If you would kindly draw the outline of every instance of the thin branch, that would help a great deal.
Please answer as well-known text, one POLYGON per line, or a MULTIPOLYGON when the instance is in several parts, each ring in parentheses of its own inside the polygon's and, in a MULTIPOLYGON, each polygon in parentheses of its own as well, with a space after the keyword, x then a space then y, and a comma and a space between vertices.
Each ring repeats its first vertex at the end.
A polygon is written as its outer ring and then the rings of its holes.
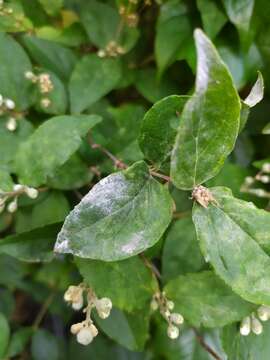
POLYGON ((199 343, 214 359, 218 360, 222 360, 221 358, 209 345, 205 343, 203 336, 200 334, 196 328, 193 328, 193 330, 196 336, 196 338, 199 343))
POLYGON ((49 307, 53 301, 55 296, 55 292, 53 291, 47 298, 43 304, 39 312, 36 317, 32 326, 34 330, 37 330, 43 319, 46 314, 49 307))
POLYGON ((140 256, 145 264, 151 271, 153 276, 158 279, 161 280, 161 275, 159 271, 153 263, 142 253, 141 252, 140 256))

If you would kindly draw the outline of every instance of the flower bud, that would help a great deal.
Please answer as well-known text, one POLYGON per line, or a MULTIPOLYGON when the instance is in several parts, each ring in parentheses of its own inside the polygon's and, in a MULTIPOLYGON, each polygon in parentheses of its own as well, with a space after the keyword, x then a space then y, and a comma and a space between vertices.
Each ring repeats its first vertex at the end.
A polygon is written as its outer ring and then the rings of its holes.
POLYGON ((270 307, 263 305, 259 307, 257 311, 259 319, 263 321, 267 321, 270 317, 270 307))
POLYGON ((260 335, 262 333, 263 329, 263 327, 261 323, 257 318, 253 317, 251 321, 251 328, 253 333, 257 335, 260 335))
POLYGON ((169 300, 167 303, 167 306, 169 310, 173 310, 174 308, 174 302, 169 300))
POLYGON ((75 323, 77 324, 73 324, 70 329, 71 333, 75 335, 83 328, 83 323, 75 323))
POLYGON ((178 338, 179 334, 179 330, 178 327, 177 327, 174 325, 170 324, 168 327, 167 332, 168 337, 172 339, 174 339, 178 338))
POLYGON ((22 191, 23 191, 25 186, 21 184, 14 184, 13 189, 13 191, 17 192, 22 191))
POLYGON ((245 336, 249 335, 251 328, 251 320, 249 316, 247 317, 245 317, 242 321, 240 327, 240 331, 241 335, 245 336))
POLYGON ((97 311, 99 316, 103 319, 107 318, 110 314, 110 312, 112 308, 112 303, 110 299, 105 297, 104 298, 97 300, 95 306, 96 304, 97 311))
POLYGON ((36 199, 37 198, 39 193, 37 189, 30 187, 26 187, 25 192, 29 198, 34 199, 36 199))
POLYGON ((157 301, 154 299, 152 299, 150 305, 151 310, 156 311, 157 310, 159 306, 157 301))
POLYGON ((17 122, 15 118, 14 117, 10 117, 6 123, 6 126, 7 130, 12 131, 12 132, 16 130, 17 126, 17 122))
POLYGON ((92 325, 89 325, 89 328, 94 338, 95 337, 98 335, 98 330, 94 324, 90 324, 92 325))
POLYGON ((181 314, 177 313, 173 313, 170 315, 170 319, 175 325, 179 325, 183 324, 184 320, 183 316, 181 314))
POLYGON ((265 163, 264 165, 263 163, 262 170, 262 171, 266 173, 270 173, 270 163, 265 163))
POLYGON ((77 301, 73 301, 72 304, 72 308, 77 311, 81 309, 82 308, 84 303, 83 298, 83 296, 81 296, 77 301))
POLYGON ((4 99, 2 95, 0 93, 0 107, 3 105, 4 101, 4 99))
POLYGON ((17 211, 18 206, 17 203, 17 199, 13 200, 13 201, 9 203, 7 209, 9 213, 13 213, 17 211))
POLYGON ((248 175, 245 179, 245 181, 246 185, 250 185, 254 183, 254 181, 253 177, 249 176, 248 175))
POLYGON ((4 102, 7 109, 11 110, 15 109, 15 102, 13 100, 9 99, 5 99, 4 102))
POLYGON ((0 214, 4 211, 5 207, 5 203, 0 203, 0 214))
POLYGON ((91 331, 89 327, 83 327, 77 334, 77 339, 78 343, 79 343, 86 346, 87 345, 91 343, 93 339, 93 336, 91 331))
POLYGON ((64 300, 72 304, 72 308, 75 310, 78 310, 82 308, 83 304, 83 289, 80 287, 71 285, 67 290, 64 295, 64 300))

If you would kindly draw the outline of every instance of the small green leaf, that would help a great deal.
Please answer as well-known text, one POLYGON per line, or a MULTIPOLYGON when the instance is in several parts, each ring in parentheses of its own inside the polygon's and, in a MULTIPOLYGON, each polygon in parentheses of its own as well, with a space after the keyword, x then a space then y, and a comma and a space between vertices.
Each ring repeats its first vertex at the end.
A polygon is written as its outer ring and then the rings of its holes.
POLYGON ((54 244, 56 235, 59 230, 59 225, 52 225, 45 227, 36 229, 31 231, 13 235, 8 236, 2 239, 0 243, 0 254, 6 254, 16 258, 22 261, 33 262, 48 261, 52 260, 53 256, 53 244, 54 244))
POLYGON ((101 58, 94 54, 91 54, 83 57, 76 65, 70 80, 69 87, 71 106, 71 113, 80 113, 115 88, 121 77, 121 64, 119 59, 101 58))
POLYGON ((264 128, 262 132, 264 133, 262 134, 267 134, 265 135, 270 134, 270 123, 268 124, 264 127, 264 128))
POLYGON ((143 118, 139 139, 139 144, 146 158, 153 162, 158 166, 167 160, 170 156, 174 141, 177 133, 177 129, 179 125, 179 121, 180 115, 187 100, 187 97, 183 96, 172 95, 161 100, 153 105, 143 118))
POLYGON ((197 0, 197 5, 201 15, 204 29, 207 35, 211 38, 215 38, 215 37, 219 32, 225 24, 227 22, 227 18, 223 11, 222 12, 222 7, 214 0, 197 0))
POLYGON ((180 189, 191 189, 195 186, 202 183, 216 175, 221 168, 226 158, 233 149, 239 129, 240 101, 229 72, 227 68, 220 58, 216 50, 211 42, 204 34, 201 30, 195 30, 195 39, 198 56, 197 68, 196 89, 195 93, 185 106, 181 118, 175 145, 172 153, 171 166, 171 175, 173 183, 180 189))
POLYGON ((14 333, 11 337, 10 342, 8 347, 7 356, 11 358, 22 353, 31 337, 33 332, 32 328, 28 327, 24 327, 26 328, 21 328, 14 333))
POLYGON ((5 316, 1 313, 0 314, 0 358, 4 360, 5 356, 9 340, 10 332, 10 330, 8 322, 5 316))
POLYGON ((180 219, 173 223, 166 234, 165 243, 163 248, 162 261, 162 277, 167 281, 174 278, 179 275, 191 272, 199 271, 202 267, 204 263, 204 260, 201 254, 196 237, 195 229, 190 216, 186 216, 188 217, 180 219))
POLYGON ((69 49, 62 46, 55 42, 42 39, 29 35, 25 35, 23 38, 23 42, 30 54, 34 61, 43 67, 54 72, 57 76, 64 81, 68 81, 77 59, 73 52, 69 49))
POLYGON ((137 351, 143 351, 145 342, 148 338, 149 324, 149 317, 150 313, 147 307, 134 314, 128 314, 121 311, 113 307, 110 315, 107 319, 103 320, 99 319, 97 315, 95 318, 97 323, 104 333, 113 340, 126 348, 130 350, 137 351))
POLYGON ((259 336, 251 333, 249 336, 242 336, 239 331, 239 326, 235 324, 227 326, 223 329, 221 337, 223 347, 227 355, 227 360, 269 360, 270 356, 270 344, 269 340, 270 334, 270 322, 263 323, 263 332, 259 336))
POLYGON ((3 191, 12 191, 13 189, 13 182, 11 177, 9 173, 10 172, 8 172, 0 167, 0 192, 3 191))
POLYGON ((33 86, 25 77, 25 72, 32 71, 32 65, 27 55, 22 47, 10 36, 4 33, 0 33, 0 93, 3 97, 8 98, 14 101, 17 110, 24 110, 32 104, 33 86))
POLYGON ((266 248, 269 252, 269 234, 270 214, 258 209, 252 204, 233 198, 229 189, 219 187, 210 189, 218 205, 211 204, 206 208, 194 203, 193 214, 193 219, 201 249, 205 257, 211 264, 218 275, 238 294, 248 301, 258 304, 266 304, 270 305, 270 258, 261 247, 266 248))
POLYGON ((118 262, 106 262, 76 258, 76 264, 84 280, 100 297, 104 296, 108 297, 112 300, 113 306, 126 311, 131 312, 136 309, 141 309, 145 307, 148 307, 153 294, 157 291, 157 284, 150 271, 139 257, 132 257, 132 258, 118 262))
POLYGON ((263 99, 264 93, 264 81, 261 73, 259 71, 257 80, 253 86, 249 94, 244 101, 245 104, 250 107, 253 107, 263 99))
POLYGON ((63 0, 38 0, 41 5, 42 5, 44 9, 48 14, 52 16, 56 16, 59 12, 63 4, 63 0))
POLYGON ((162 74, 166 68, 179 58, 179 55, 184 53, 189 43, 192 32, 192 29, 189 17, 187 16, 188 10, 187 6, 184 2, 177 0, 171 0, 164 3, 161 8, 156 28, 155 49, 155 56, 160 74, 162 74))
POLYGON ((55 252, 66 253, 71 253, 80 257, 109 261, 114 261, 127 258, 135 255, 154 245, 160 238, 170 222, 172 213, 172 200, 166 187, 151 177, 146 164, 142 161, 136 163, 126 170, 108 176, 95 185, 69 215, 66 219, 62 229, 58 236, 55 248, 55 252))
POLYGON ((194 326, 215 327, 220 327, 233 322, 238 321, 251 313, 255 306, 245 301, 237 295, 221 280, 212 272, 208 271, 192 274, 188 274, 184 276, 180 276, 175 279, 170 281, 165 287, 166 294, 175 304, 176 311, 181 313, 188 322, 194 326))
POLYGON ((70 116, 66 115, 51 118, 42 124, 18 149, 16 160, 16 168, 20 178, 20 182, 29 185, 37 186, 46 183, 47 178, 53 176, 55 170, 62 166, 79 147, 81 144, 81 138, 86 135, 91 128, 101 121, 100 117, 96 115, 86 115, 70 116))

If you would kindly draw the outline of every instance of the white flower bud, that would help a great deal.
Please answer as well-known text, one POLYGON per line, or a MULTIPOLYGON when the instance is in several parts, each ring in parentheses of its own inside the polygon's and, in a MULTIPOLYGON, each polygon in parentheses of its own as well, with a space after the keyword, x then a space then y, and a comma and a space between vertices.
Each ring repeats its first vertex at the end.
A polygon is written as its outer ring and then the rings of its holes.
POLYGON ((51 104, 51 100, 48 98, 42 98, 40 102, 41 107, 48 108, 51 104))
POLYGON ((9 203, 7 208, 8 212, 12 213, 16 212, 16 211, 18 207, 17 202, 17 198, 13 200, 13 201, 9 203))
POLYGON ((75 335, 83 328, 83 323, 75 323, 77 324, 73 324, 70 329, 71 333, 75 335))
POLYGON ((150 307, 152 311, 156 311, 157 310, 159 306, 157 301, 154 299, 152 299, 150 305, 150 307))
POLYGON ((253 317, 251 321, 251 328, 253 333, 257 335, 260 335, 262 333, 263 329, 263 327, 261 323, 257 318, 253 317))
POLYGON ((175 305, 174 302, 169 300, 167 303, 167 306, 169 310, 173 310, 175 305))
POLYGON ((5 203, 0 203, 0 214, 4 211, 5 207, 5 203))
POLYGON ((0 107, 3 105, 4 101, 4 99, 2 95, 0 93, 0 107))
POLYGON ((78 343, 79 343, 86 346, 87 345, 91 343, 93 339, 93 336, 91 331, 89 327, 84 327, 86 328, 82 328, 77 334, 77 339, 78 343))
POLYGON ((263 305, 259 307, 257 311, 259 319, 263 321, 267 321, 270 317, 270 307, 263 305))
POLYGON ((262 183, 269 183, 270 181, 270 177, 266 175, 261 175, 259 179, 262 183))
POLYGON ((98 335, 98 330, 94 324, 90 324, 89 327, 90 330, 94 338, 95 337, 98 335))
POLYGON ((21 184, 14 184, 13 189, 13 191, 17 192, 22 191, 23 191, 25 186, 21 184))
POLYGON ((99 56, 97 57, 104 58, 106 56, 106 52, 102 49, 100 49, 97 54, 99 56))
POLYGON ((72 308, 77 311, 81 309, 82 308, 84 303, 83 300, 83 296, 81 296, 77 301, 73 301, 72 304, 72 308))
POLYGON ((11 110, 15 109, 15 102, 13 100, 9 99, 5 99, 4 101, 5 105, 7 108, 7 109, 11 110))
POLYGON ((267 193, 266 192, 265 190, 261 189, 254 189, 254 194, 258 196, 259 197, 265 197, 267 193))
POLYGON ((103 319, 107 318, 110 314, 110 312, 112 308, 112 303, 110 299, 105 297, 103 298, 98 300, 97 299, 95 304, 97 309, 98 315, 103 319))
POLYGON ((245 183, 248 185, 250 185, 254 183, 254 181, 253 177, 249 176, 245 178, 245 183))
POLYGON ((247 317, 245 317, 242 321, 240 327, 240 334, 244 336, 245 336, 249 335, 251 328, 251 320, 249 316, 247 317))
POLYGON ((15 118, 14 117, 10 117, 6 123, 6 127, 9 131, 13 131, 12 132, 16 130, 17 126, 17 122, 15 118))
POLYGON ((64 300, 72 304, 72 306, 74 310, 78 310, 82 308, 83 304, 83 289, 79 286, 75 286, 71 285, 64 294, 64 300))
POLYGON ((36 199, 37 198, 39 193, 37 189, 30 187, 26 187, 25 192, 29 198, 34 199, 36 199))
POLYGON ((172 339, 174 339, 178 338, 179 334, 179 330, 178 327, 177 327, 174 325, 170 324, 168 327, 167 332, 168 337, 172 339))
POLYGON ((173 313, 170 315, 170 319, 175 325, 179 325, 183 324, 184 320, 183 316, 181 314, 177 313, 173 313))
POLYGON ((31 71, 26 71, 24 75, 26 76, 24 77, 28 80, 31 80, 32 81, 35 77, 34 73, 31 71))
POLYGON ((262 170, 263 172, 270 173, 270 163, 265 163, 264 165, 263 163, 262 170))

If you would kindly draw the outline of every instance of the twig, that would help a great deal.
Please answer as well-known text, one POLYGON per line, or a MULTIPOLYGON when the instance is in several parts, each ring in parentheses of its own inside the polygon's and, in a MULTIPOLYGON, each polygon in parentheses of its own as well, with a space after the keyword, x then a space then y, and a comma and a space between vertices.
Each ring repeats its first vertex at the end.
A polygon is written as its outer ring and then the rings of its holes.
POLYGON ((141 252, 140 256, 145 264, 151 271, 154 277, 160 280, 161 280, 161 275, 159 271, 153 263, 142 253, 141 252))
POLYGON ((201 346, 210 354, 211 354, 214 359, 218 360, 222 360, 218 354, 207 344, 205 343, 204 339, 201 334, 200 334, 196 328, 193 328, 193 330, 196 336, 196 338, 201 346))
POLYGON ((184 212, 177 212, 173 213, 173 218, 175 219, 179 219, 189 216, 191 213, 191 211, 186 211, 184 212))
POLYGON ((55 292, 53 291, 48 297, 43 304, 39 312, 36 317, 32 326, 34 330, 37 330, 43 319, 46 314, 47 311, 49 307, 53 301, 55 296, 55 292))

